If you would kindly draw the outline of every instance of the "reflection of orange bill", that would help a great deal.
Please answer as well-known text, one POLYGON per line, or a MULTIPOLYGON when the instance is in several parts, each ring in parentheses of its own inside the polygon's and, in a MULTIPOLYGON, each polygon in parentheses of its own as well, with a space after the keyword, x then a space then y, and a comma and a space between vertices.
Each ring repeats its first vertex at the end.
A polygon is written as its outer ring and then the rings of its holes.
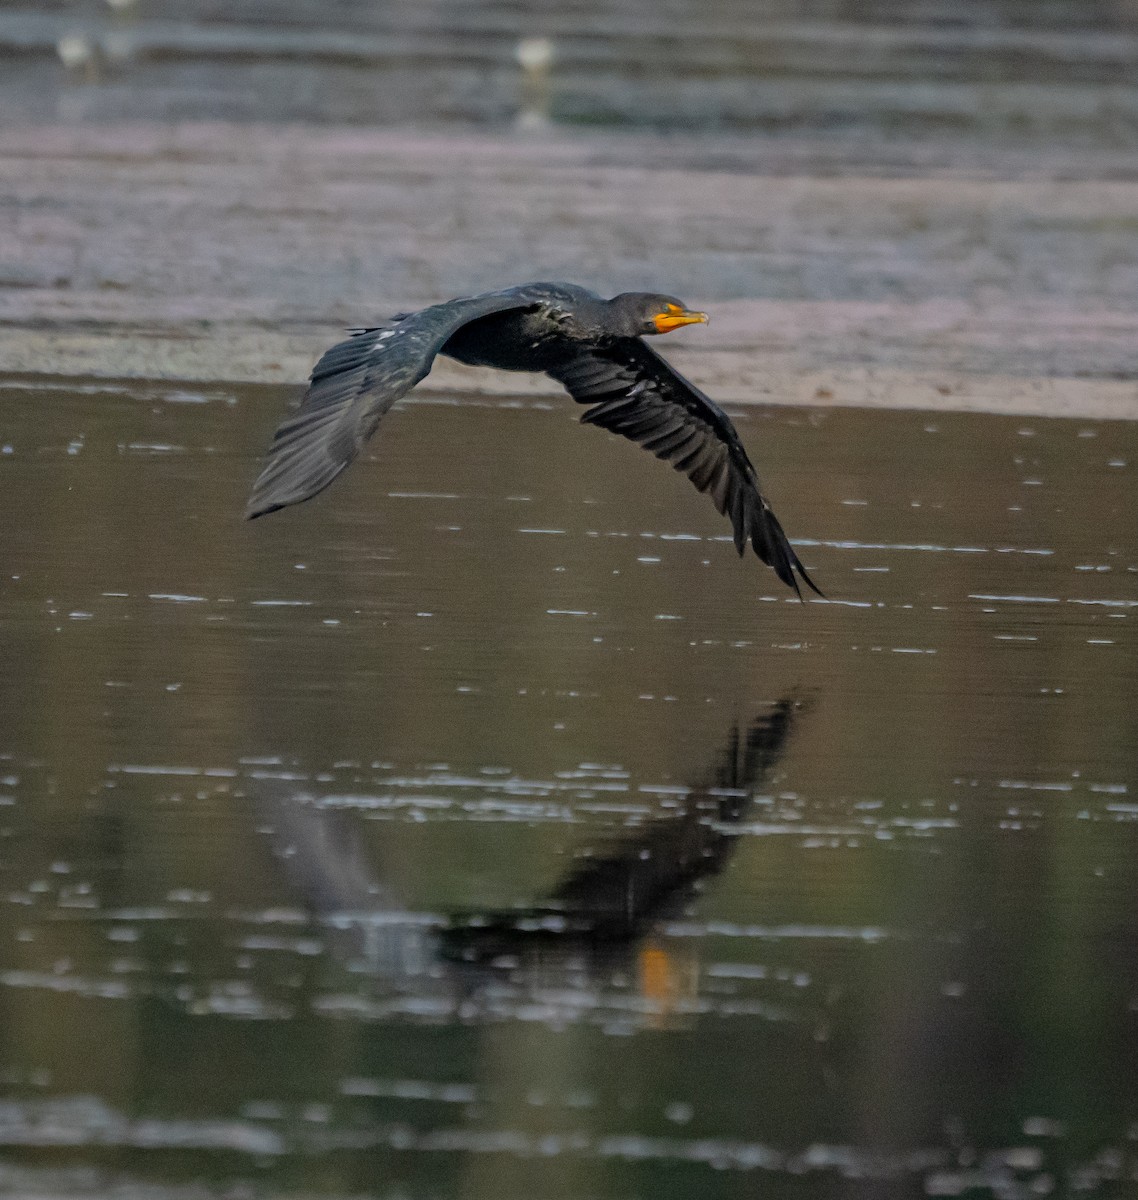
POLYGON ((655 945, 644 945, 638 951, 638 965, 639 987, 642 997, 648 1001, 654 1014, 664 1016, 672 1011, 678 988, 677 972, 666 951, 655 945))

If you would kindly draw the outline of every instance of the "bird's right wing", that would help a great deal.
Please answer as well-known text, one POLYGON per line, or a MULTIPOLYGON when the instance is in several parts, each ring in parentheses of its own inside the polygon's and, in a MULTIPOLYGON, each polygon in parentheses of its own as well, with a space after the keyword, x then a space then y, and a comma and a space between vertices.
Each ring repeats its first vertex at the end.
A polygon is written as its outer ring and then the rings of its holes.
POLYGON ((324 489, 352 462, 391 406, 427 375, 436 356, 449 337, 471 320, 512 309, 532 307, 533 301, 519 289, 452 301, 399 317, 381 327, 354 331, 350 338, 330 348, 317 363, 298 410, 277 428, 266 462, 254 486, 245 514, 250 519, 308 499, 324 489))
POLYGON ((594 405, 580 419, 629 438, 687 475, 699 491, 709 494, 720 512, 731 520, 736 548, 741 556, 749 542, 760 559, 772 567, 780 579, 801 596, 797 578, 821 595, 791 546, 766 497, 761 493, 755 470, 728 415, 639 338, 615 338, 606 343, 576 347, 548 371, 579 403, 594 405))

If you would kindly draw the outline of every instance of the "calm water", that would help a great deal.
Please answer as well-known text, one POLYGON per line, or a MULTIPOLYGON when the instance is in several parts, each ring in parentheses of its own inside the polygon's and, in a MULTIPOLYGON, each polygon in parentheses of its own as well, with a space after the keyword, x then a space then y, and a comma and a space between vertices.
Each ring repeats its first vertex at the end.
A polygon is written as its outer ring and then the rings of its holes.
POLYGON ((711 505, 647 454, 576 422, 572 404, 428 399, 393 412, 370 456, 317 502, 249 525, 238 520, 259 456, 293 390, 7 380, 0 389, 0 457, 6 518, 0 533, 0 1188, 39 1194, 477 1198, 1133 1195, 1138 1164, 1138 792, 1136 425, 758 408, 735 414, 784 523, 829 600, 798 604, 755 559, 740 563, 711 505))
POLYGON ((8 119, 325 121, 419 127, 589 127, 812 136, 834 140, 837 155, 860 162, 927 163, 943 159, 942 138, 969 144, 992 142, 987 163, 1004 170, 1015 148, 1031 147, 1032 169, 1047 169, 1057 146, 1119 152, 1115 172, 1131 178, 1138 111, 1138 13, 1126 0, 993 0, 972 7, 949 0, 859 0, 702 0, 434 0, 381 4, 352 0, 126 0, 111 7, 98 0, 24 0, 0 10, 0 109, 8 119), (518 63, 522 38, 546 39, 533 67, 527 74, 518 63))

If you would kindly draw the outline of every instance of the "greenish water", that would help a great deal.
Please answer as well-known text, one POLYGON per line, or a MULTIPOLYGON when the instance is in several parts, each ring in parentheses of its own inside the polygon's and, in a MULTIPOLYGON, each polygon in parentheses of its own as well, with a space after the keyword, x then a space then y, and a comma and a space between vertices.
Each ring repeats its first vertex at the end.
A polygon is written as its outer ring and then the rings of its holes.
POLYGON ((648 455, 577 422, 569 402, 419 401, 393 412, 368 457, 317 502, 246 525, 238 519, 261 452, 292 390, 8 379, 0 390, 0 632, 0 1185, 8 1194, 524 1198, 1134 1194, 1138 1129, 1138 719, 1134 710, 1138 426, 1083 421, 753 408, 734 414, 780 516, 828 600, 799 605, 755 559, 739 562, 711 505, 648 455))

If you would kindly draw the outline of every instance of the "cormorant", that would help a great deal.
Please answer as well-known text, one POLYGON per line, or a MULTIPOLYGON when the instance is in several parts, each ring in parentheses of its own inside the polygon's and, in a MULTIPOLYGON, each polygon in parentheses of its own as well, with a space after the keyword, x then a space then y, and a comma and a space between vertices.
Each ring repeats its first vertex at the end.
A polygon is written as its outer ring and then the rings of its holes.
POLYGON ((779 578, 801 595, 795 573, 821 595, 803 567, 759 487, 755 470, 729 418, 714 402, 684 378, 642 340, 708 318, 667 295, 631 292, 606 300, 581 286, 565 283, 532 283, 396 315, 383 325, 349 331, 353 336, 329 349, 317 363, 299 409, 279 426, 245 513, 249 519, 307 499, 324 489, 356 456, 390 407, 427 375, 437 353, 466 363, 519 371, 541 371, 561 383, 578 403, 593 405, 580 419, 631 439, 680 470, 731 520, 736 548, 741 556, 749 540, 760 559, 774 568, 779 578))

